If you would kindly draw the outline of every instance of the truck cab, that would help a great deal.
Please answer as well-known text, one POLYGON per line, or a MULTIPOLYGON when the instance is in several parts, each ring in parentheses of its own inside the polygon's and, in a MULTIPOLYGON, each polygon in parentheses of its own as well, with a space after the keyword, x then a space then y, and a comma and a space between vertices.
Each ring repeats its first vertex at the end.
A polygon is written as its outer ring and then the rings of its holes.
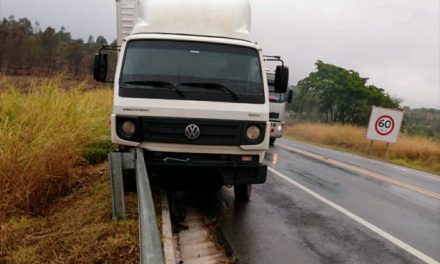
POLYGON ((271 124, 270 133, 270 142, 269 140, 270 145, 274 145, 277 138, 281 138, 283 133, 285 123, 284 122, 284 116, 285 112, 286 104, 292 102, 293 93, 291 89, 286 92, 279 92, 275 90, 274 84, 275 78, 275 74, 267 71, 267 81, 268 81, 270 109, 269 118, 271 124))
MULTIPOLYGON (((174 1, 146 0, 117 0, 118 22, 118 60, 113 82, 114 86, 113 112, 111 116, 111 128, 112 142, 120 146, 120 150, 127 151, 131 148, 140 148, 144 150, 148 173, 153 180, 169 188, 180 189, 192 174, 203 174, 199 179, 205 183, 218 182, 218 186, 234 186, 236 201, 249 201, 252 184, 263 184, 266 179, 267 167, 263 163, 265 151, 268 147, 270 130, 269 113, 269 93, 261 50, 251 38, 250 30, 250 6, 248 0, 227 0, 223 1, 207 0, 174 1), (165 175, 175 175, 171 179, 165 175)), ((95 57, 94 77, 99 81, 107 81, 107 52, 104 47, 95 57)), ((280 68, 280 78, 288 78, 287 68, 280 68)))

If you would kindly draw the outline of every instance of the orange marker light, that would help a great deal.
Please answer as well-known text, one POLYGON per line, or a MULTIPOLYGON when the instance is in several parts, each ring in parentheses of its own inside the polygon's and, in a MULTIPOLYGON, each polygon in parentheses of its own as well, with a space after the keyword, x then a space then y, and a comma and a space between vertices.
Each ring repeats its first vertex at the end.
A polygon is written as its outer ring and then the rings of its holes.
POLYGON ((241 159, 243 161, 252 161, 252 156, 242 156, 241 159))

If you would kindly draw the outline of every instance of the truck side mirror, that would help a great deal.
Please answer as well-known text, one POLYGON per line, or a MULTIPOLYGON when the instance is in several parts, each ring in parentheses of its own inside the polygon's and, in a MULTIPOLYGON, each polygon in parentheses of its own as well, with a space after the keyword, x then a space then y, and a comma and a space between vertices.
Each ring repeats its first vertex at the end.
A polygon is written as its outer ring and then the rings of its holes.
POLYGON ((94 55, 94 79, 97 81, 102 82, 106 82, 107 78, 108 58, 108 54, 105 54, 99 53, 94 55))
POLYGON ((293 99, 293 90, 289 90, 288 93, 287 99, 287 103, 292 103, 293 99))
POLYGON ((289 71, 288 67, 284 66, 277 66, 276 68, 274 86, 275 92, 281 93, 285 93, 287 91, 289 78, 289 71))

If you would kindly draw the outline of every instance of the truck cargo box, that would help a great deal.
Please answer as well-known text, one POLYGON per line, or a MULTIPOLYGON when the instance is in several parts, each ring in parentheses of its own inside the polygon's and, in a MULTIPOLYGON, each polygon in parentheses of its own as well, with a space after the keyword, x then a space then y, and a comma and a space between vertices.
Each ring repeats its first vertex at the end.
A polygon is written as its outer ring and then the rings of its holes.
POLYGON ((122 43, 123 38, 130 34, 151 33, 177 34, 203 36, 219 37, 237 39, 251 41, 250 30, 250 5, 248 0, 140 0, 116 0, 117 4, 117 26, 118 44, 122 43))

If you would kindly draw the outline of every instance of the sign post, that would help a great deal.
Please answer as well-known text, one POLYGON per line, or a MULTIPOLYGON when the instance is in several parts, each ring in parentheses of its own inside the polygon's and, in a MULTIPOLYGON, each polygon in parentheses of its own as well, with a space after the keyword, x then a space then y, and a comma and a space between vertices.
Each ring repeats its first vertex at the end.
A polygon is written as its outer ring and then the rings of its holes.
POLYGON ((370 154, 374 140, 387 142, 386 148, 384 154, 384 158, 386 158, 389 145, 389 143, 396 143, 399 135, 402 122, 403 118, 403 112, 401 111, 389 109, 378 107, 373 106, 370 118, 368 129, 367 138, 371 139, 370 148, 369 146, 368 154, 370 154))

